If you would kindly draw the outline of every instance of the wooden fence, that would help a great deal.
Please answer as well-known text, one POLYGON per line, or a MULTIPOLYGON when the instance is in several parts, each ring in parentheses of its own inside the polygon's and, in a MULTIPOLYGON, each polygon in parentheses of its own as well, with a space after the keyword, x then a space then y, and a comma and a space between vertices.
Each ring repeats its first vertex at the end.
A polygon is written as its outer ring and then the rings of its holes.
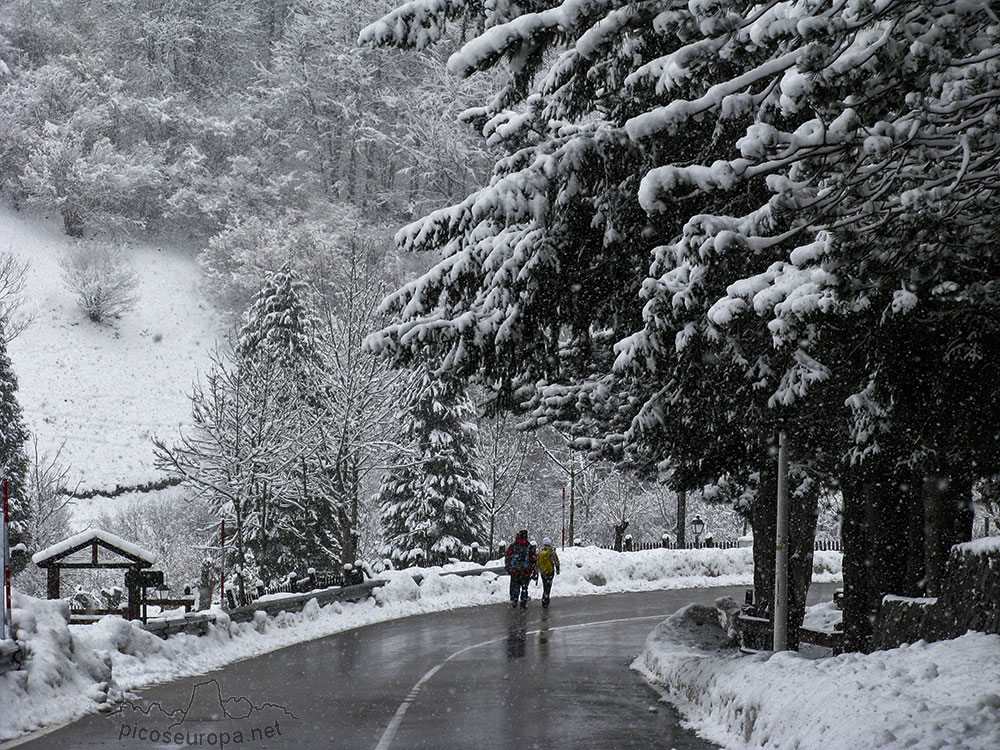
POLYGON ((241 599, 235 589, 227 589, 228 608, 232 609, 238 606, 246 606, 264 596, 275 594, 301 594, 320 589, 326 589, 356 585, 362 583, 365 578, 365 574, 361 567, 353 567, 343 571, 311 571, 304 576, 300 577, 293 573, 288 576, 281 582, 267 587, 261 586, 246 591, 246 595, 241 599))
MULTIPOLYGON (((649 542, 632 542, 630 546, 626 543, 621 551, 642 551, 656 549, 681 549, 671 541, 651 541, 649 542)), ((701 542, 697 544, 688 540, 683 549, 709 548, 728 549, 740 547, 736 540, 714 541, 710 543, 701 542)), ((842 551, 842 545, 839 539, 814 540, 814 550, 821 551, 842 551)), ((614 550, 614 545, 598 545, 604 549, 614 550)))

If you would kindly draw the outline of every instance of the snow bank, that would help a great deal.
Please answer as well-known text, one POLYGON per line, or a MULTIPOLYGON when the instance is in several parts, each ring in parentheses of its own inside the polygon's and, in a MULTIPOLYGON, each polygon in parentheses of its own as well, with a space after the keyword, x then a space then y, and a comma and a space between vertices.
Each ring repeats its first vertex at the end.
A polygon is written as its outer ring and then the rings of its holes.
MULTIPOLYGON (((566 549, 559 552, 562 569, 553 586, 553 596, 590 594, 661 589, 741 585, 753 585, 752 548, 677 550, 660 549, 623 553, 592 547, 566 549)), ((842 577, 842 554, 838 552, 817 552, 814 557, 813 582, 837 582, 842 577)))
POLYGON ((22 648, 26 668, 0 675, 0 739, 6 739, 28 729, 95 710, 121 695, 112 682, 112 662, 105 653, 80 647, 68 626, 69 604, 61 600, 49 601, 35 599, 12 591, 12 629, 22 648))
MULTIPOLYGON (((489 572, 470 576, 447 575, 448 570, 466 570, 477 566, 467 564, 381 573, 388 582, 369 599, 358 603, 332 603, 322 608, 313 600, 300 612, 269 617, 261 613, 250 623, 232 623, 222 610, 206 636, 179 634, 163 640, 120 618, 108 616, 91 625, 68 625, 66 605, 15 594, 15 634, 27 654, 24 670, 0 676, 0 705, 15 707, 0 713, 0 740, 48 725, 63 722, 100 708, 123 693, 154 683, 207 672, 235 661, 266 653, 286 646, 381 621, 454 608, 505 601, 510 579, 489 572), (414 572, 422 575, 419 585, 413 579, 414 572)), ((657 550, 621 553, 595 548, 577 548, 560 551, 562 570, 553 587, 553 597, 659 589, 750 584, 752 580, 752 562, 749 549, 657 550)), ((840 569, 840 553, 816 553, 816 581, 837 580, 840 569)), ((539 598, 541 588, 530 587, 532 597, 539 598)))
POLYGON ((929 644, 923 642, 866 655, 853 653, 813 661, 793 652, 747 656, 732 647, 719 621, 718 610, 691 604, 654 629, 633 667, 664 688, 668 699, 679 708, 687 724, 707 739, 728 748, 783 748, 841 750, 950 747, 974 750, 1000 747, 1000 636, 971 632, 955 640, 929 644))

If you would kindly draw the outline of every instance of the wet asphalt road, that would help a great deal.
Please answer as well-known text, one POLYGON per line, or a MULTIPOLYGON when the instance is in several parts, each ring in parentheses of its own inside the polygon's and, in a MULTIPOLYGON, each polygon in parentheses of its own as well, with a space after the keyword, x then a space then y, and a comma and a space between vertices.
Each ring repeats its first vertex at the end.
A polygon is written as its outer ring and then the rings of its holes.
MULTIPOLYGON (((462 609, 382 623, 292 646, 197 677, 179 680, 144 690, 117 715, 92 715, 19 746, 27 749, 66 748, 323 748, 331 750, 505 749, 554 748, 655 748, 700 749, 713 747, 680 727, 677 716, 629 666, 660 619, 692 601, 708 603, 725 594, 741 600, 744 587, 667 591, 555 599, 547 612, 532 600, 525 612, 500 605, 462 609)), ((813 585, 810 601, 830 599, 835 585, 813 585)))

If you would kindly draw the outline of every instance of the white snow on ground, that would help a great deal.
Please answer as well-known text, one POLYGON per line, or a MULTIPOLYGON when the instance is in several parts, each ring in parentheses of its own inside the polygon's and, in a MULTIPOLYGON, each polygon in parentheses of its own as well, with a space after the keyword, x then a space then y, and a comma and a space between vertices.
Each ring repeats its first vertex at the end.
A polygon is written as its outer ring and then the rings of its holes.
MULTIPOLYGON (((510 580, 491 573, 464 577, 442 574, 442 568, 385 572, 388 583, 366 602, 319 607, 313 599, 301 613, 286 613, 270 618, 261 613, 255 623, 229 623, 223 614, 207 636, 175 635, 164 641, 120 618, 108 616, 93 625, 67 626, 65 604, 34 599, 14 593, 14 632, 28 656, 23 670, 0 675, 0 740, 13 737, 33 729, 63 722, 97 709, 126 690, 134 690, 153 683, 203 673, 236 661, 297 643, 384 620, 466 606, 505 601, 510 580), (424 574, 419 586, 413 581, 412 572, 424 574)), ((753 574, 748 549, 683 551, 663 550, 622 554, 591 547, 561 551, 563 573, 555 580, 553 596, 564 596, 671 588, 749 584, 753 574), (598 586, 599 574, 608 582, 598 586)), ((817 553, 817 580, 835 579, 840 569, 839 553, 817 553)), ((538 590, 531 586, 532 597, 538 599, 538 590)))
MULTIPOLYGON (((55 224, 0 205, 0 248, 29 263, 25 295, 27 312, 33 315, 31 326, 9 345, 9 353, 19 380, 19 397, 30 431, 38 437, 41 449, 52 452, 65 442, 62 458, 70 466, 70 486, 79 481, 82 488, 135 484, 162 476, 154 467, 150 435, 175 436, 179 425, 190 423, 190 403, 187 396, 199 371, 206 369, 209 354, 221 332, 221 321, 197 287, 202 272, 190 252, 140 243, 125 248, 139 276, 138 301, 135 309, 108 323, 92 324, 78 307, 75 297, 63 284, 59 260, 72 242, 55 224)), ((77 512, 92 516, 87 504, 106 502, 99 499, 77 503, 77 512)))
MULTIPOLYGON (((719 611, 700 605, 689 605, 656 628, 633 667, 664 688, 669 699, 681 712, 687 724, 705 738, 731 750, 770 748, 778 750, 893 750, 897 748, 991 750, 1000 747, 1000 636, 971 632, 955 640, 928 644, 923 641, 891 650, 810 660, 794 652, 746 655, 733 648, 719 623, 719 611)), ((812 612, 819 618, 826 607, 812 612)))

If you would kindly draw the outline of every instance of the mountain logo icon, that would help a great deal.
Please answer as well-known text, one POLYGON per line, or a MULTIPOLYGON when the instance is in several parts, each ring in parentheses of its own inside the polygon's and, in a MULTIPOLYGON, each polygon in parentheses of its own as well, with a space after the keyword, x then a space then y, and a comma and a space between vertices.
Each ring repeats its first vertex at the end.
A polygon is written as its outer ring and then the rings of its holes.
POLYGON ((183 707, 168 708, 159 703, 127 700, 118 705, 108 716, 121 722, 119 737, 159 742, 197 744, 215 739, 232 744, 271 738, 285 734, 290 724, 299 719, 284 705, 268 702, 258 704, 245 696, 225 696, 221 686, 217 680, 209 679, 196 683, 192 688, 190 697, 183 707))

